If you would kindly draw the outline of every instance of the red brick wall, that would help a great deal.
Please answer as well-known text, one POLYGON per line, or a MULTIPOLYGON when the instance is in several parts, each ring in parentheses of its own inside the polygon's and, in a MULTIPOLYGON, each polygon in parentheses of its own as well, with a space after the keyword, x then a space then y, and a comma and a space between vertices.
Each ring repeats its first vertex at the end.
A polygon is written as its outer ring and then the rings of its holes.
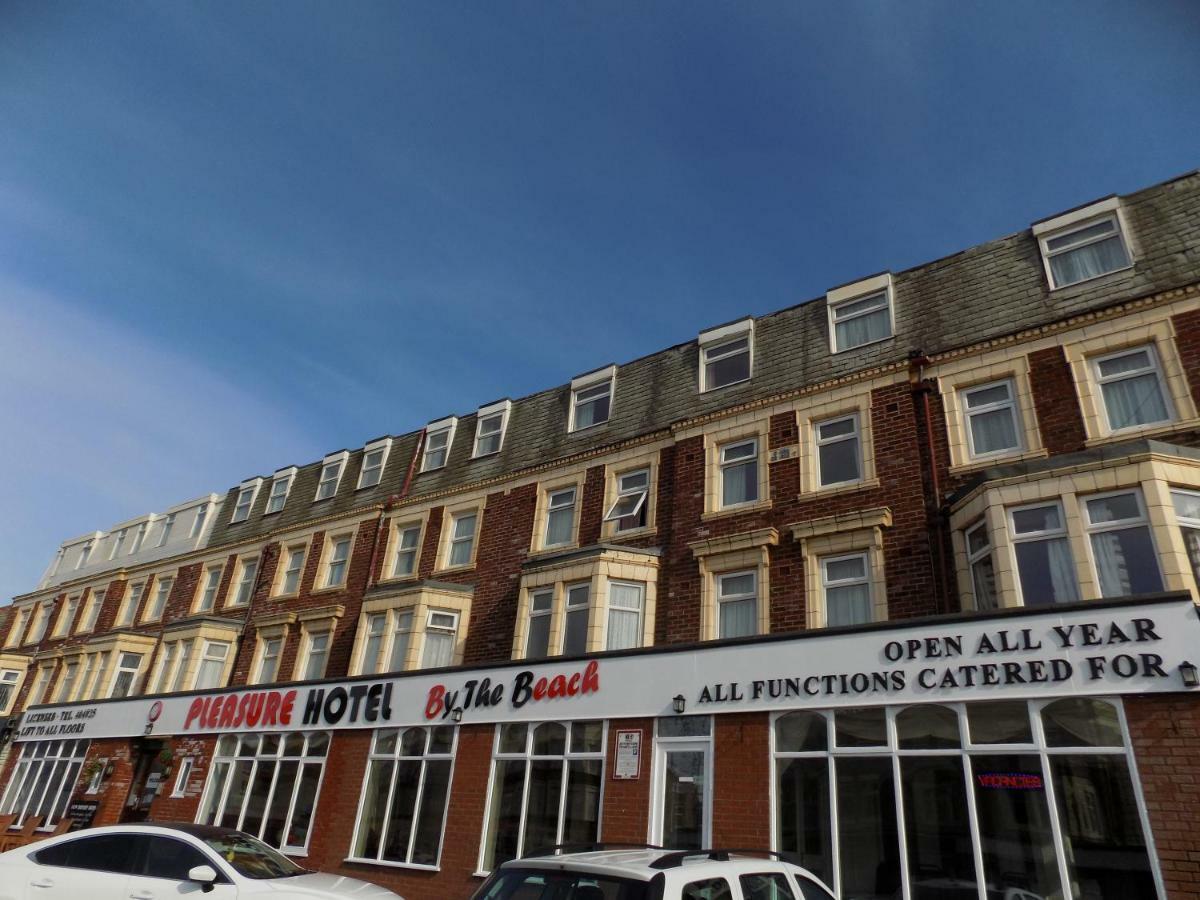
POLYGON ((1139 775, 1167 893, 1174 900, 1200 897, 1200 756, 1196 751, 1200 738, 1200 697, 1194 694, 1170 694, 1129 698, 1124 704, 1139 775))
POLYGON ((1055 346, 1029 354, 1029 375, 1038 425, 1044 445, 1051 454, 1073 452, 1084 448, 1086 433, 1070 366, 1061 347, 1055 346))
POLYGON ((769 717, 766 713, 717 715, 714 720, 713 847, 767 848, 771 846, 770 823, 770 786, 769 717))
POLYGON ((609 720, 608 744, 606 753, 605 776, 601 829, 601 839, 607 842, 646 843, 651 803, 650 786, 652 776, 654 725, 654 719, 609 720), (617 732, 623 730, 641 730, 641 766, 638 779, 616 780, 613 776, 615 769, 617 732))
POLYGON ((1198 409, 1200 409, 1200 308, 1174 315, 1171 320, 1175 330, 1175 340, 1183 370, 1188 379, 1193 399, 1198 409))

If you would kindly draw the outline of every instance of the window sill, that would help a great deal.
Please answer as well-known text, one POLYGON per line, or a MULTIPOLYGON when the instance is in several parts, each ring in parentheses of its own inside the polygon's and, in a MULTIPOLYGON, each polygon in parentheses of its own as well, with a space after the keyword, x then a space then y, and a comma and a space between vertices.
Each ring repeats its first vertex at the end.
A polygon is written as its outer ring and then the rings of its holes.
POLYGON ((849 352, 882 343, 886 341, 894 339, 895 334, 889 334, 888 336, 871 341, 845 348, 838 348, 835 346, 832 350, 832 355, 836 355, 849 352))
POLYGON ((289 593, 271 594, 265 599, 272 601, 277 601, 297 599, 301 593, 297 590, 289 593))
POLYGON ((877 489, 881 486, 878 477, 866 480, 852 483, 835 485, 828 487, 819 488, 808 491, 802 491, 796 498, 803 501, 852 493, 865 490, 877 489))
POLYGON ((628 540, 644 537, 650 537, 657 536, 658 530, 656 525, 652 525, 618 532, 604 533, 603 540, 617 543, 628 540))
POLYGON ((721 385, 703 387, 700 392, 702 395, 714 393, 724 389, 733 387, 751 382, 752 378, 749 377, 721 385))
POLYGON ((435 872, 440 871, 440 866, 434 865, 425 865, 410 863, 402 863, 386 860, 381 860, 355 857, 350 856, 343 859, 344 863, 350 863, 385 867, 390 868, 414 870, 420 871, 435 872))
POLYGON ((338 593, 346 591, 346 584, 341 584, 314 589, 310 591, 310 596, 314 596, 338 593))
POLYGON ((383 586, 390 585, 399 585, 417 582, 419 579, 417 573, 415 572, 410 574, 399 576, 392 576, 385 578, 380 578, 375 584, 383 586))
POLYGON ((433 574, 451 574, 461 572, 472 571, 475 567, 475 563, 473 560, 471 563, 444 567, 435 569, 433 574))
POLYGON ((1085 446, 1089 447, 1098 446, 1125 441, 1136 438, 1149 437, 1200 428, 1200 417, 1192 418, 1122 430, 1101 436, 1089 438, 1085 442, 1085 446))
POLYGON ((577 541, 545 547, 539 547, 531 549, 528 554, 528 559, 536 559, 555 555, 580 548, 577 541))
POLYGON ((952 465, 948 467, 949 474, 956 475, 969 473, 1000 465, 1005 465, 1035 459, 1047 458, 1050 452, 1044 448, 1001 454, 986 458, 974 459, 968 462, 952 465))
POLYGON ((736 516, 745 513, 772 509, 772 501, 768 499, 717 510, 707 511, 701 515, 701 521, 708 521, 736 516))

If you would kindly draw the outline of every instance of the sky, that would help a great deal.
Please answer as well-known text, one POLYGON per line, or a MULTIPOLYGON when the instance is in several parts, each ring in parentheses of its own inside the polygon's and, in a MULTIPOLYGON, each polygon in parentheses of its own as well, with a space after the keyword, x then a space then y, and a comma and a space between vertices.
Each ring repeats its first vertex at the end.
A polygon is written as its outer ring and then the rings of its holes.
POLYGON ((823 2, 490 2, 175 2, 0 0, 0 601, 32 589, 61 541, 389 433, 401 433, 503 396, 518 397, 686 340, 710 325, 795 305, 866 274, 909 267, 1027 227, 1033 221, 1111 193, 1132 191, 1200 167, 1200 4, 1189 1, 823 2))

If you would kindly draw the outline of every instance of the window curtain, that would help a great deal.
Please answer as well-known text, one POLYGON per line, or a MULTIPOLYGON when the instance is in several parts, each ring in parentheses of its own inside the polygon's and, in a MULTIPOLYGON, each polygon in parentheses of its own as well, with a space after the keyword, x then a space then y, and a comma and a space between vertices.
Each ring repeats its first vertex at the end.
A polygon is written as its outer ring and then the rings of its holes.
POLYGON ((1119 236, 1115 235, 1110 238, 1051 257, 1050 262, 1056 284, 1061 286, 1091 278, 1128 266, 1128 259, 1119 236))
POLYGON ((568 543, 571 541, 574 521, 574 505, 549 512, 545 542, 548 546, 568 543))
POLYGON ((1102 384, 1102 391, 1110 425, 1114 430, 1165 420, 1169 417, 1157 375, 1152 372, 1102 384))
POLYGON ((455 637, 451 634, 430 631, 426 633, 423 653, 422 668, 449 666, 452 661, 455 637))
POLYGON ((1052 602, 1071 602, 1079 599, 1075 576, 1074 566, 1068 542, 1064 537, 1045 542, 1052 593, 1052 602))
POLYGON ((1184 541, 1195 579, 1200 583, 1200 529, 1188 528, 1183 528, 1182 530, 1184 541))
POLYGON ((1149 530, 1143 526, 1092 535, 1092 544, 1102 595, 1106 597, 1117 597, 1131 594, 1157 592, 1163 588, 1149 530))
POLYGON ((835 323, 837 346, 841 349, 857 346, 886 338, 890 333, 888 310, 884 307, 874 312, 844 321, 835 323))
POLYGON ((863 624, 872 621, 871 601, 869 584, 855 584, 828 588, 826 598, 826 613, 827 625, 832 626, 863 624))
POLYGON ((757 633, 756 610, 756 602, 753 598, 748 600, 725 601, 720 604, 719 638, 727 638, 750 636, 757 633))
POLYGON ((641 616, 642 592, 637 586, 619 584, 610 584, 609 612, 607 646, 609 650, 623 649, 640 646, 641 642, 640 626, 641 616))
POLYGON ((971 425, 973 446, 976 454, 990 453, 1017 447, 1018 440, 1012 407, 978 414, 971 417, 971 425))

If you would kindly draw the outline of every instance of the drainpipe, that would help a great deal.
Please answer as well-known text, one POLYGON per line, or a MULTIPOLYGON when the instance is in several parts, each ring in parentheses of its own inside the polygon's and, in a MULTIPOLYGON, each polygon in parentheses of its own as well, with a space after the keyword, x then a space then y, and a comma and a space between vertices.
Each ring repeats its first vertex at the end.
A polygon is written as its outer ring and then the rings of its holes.
POLYGON ((918 399, 924 424, 926 449, 929 461, 932 503, 927 503, 928 529, 930 538, 935 547, 938 570, 934 577, 935 601, 938 611, 948 613, 949 595, 946 588, 946 561, 943 529, 944 517, 943 504, 929 395, 934 389, 933 384, 924 378, 924 369, 928 364, 928 359, 920 349, 909 351, 909 377, 912 393, 918 399))

